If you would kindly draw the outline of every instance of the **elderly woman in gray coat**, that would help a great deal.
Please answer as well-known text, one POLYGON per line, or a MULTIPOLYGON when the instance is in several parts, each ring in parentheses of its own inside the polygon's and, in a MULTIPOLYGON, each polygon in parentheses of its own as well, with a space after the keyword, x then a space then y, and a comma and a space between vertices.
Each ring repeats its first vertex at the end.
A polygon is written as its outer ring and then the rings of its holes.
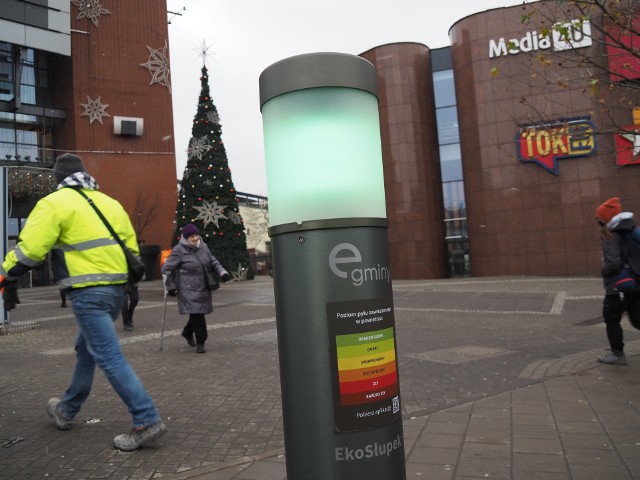
POLYGON ((224 283, 229 279, 229 274, 211 253, 206 243, 202 241, 197 228, 192 224, 188 224, 183 227, 180 241, 174 248, 161 269, 163 275, 166 275, 165 287, 169 295, 177 296, 180 314, 189 314, 189 319, 181 334, 190 346, 196 347, 196 353, 206 353, 204 345, 208 336, 205 315, 213 312, 212 299, 212 294, 205 275, 205 268, 212 268, 224 283))

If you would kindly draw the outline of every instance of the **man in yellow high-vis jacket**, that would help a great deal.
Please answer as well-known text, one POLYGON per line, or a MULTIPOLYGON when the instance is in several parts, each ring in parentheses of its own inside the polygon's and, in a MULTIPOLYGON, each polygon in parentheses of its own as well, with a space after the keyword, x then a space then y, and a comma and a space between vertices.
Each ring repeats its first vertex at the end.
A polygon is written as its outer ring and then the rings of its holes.
POLYGON ((139 252, 135 233, 128 215, 119 202, 99 191, 95 179, 86 172, 81 157, 67 152, 57 158, 53 171, 58 186, 56 191, 38 201, 28 218, 15 247, 6 256, 2 265, 4 306, 7 311, 19 304, 17 293, 17 281, 20 276, 42 262, 53 247, 64 251, 64 260, 69 276, 60 282, 60 287, 67 289, 79 328, 76 344, 76 366, 71 382, 62 399, 52 397, 47 404, 47 410, 59 430, 71 429, 73 420, 90 393, 96 366, 102 369, 106 377, 128 408, 133 418, 133 428, 130 433, 116 436, 112 442, 118 450, 132 451, 164 434, 166 430, 152 400, 121 351, 114 323, 119 314, 125 298, 125 287, 128 280, 128 269, 123 250, 90 204, 76 190, 81 189, 100 211, 123 242, 135 253, 139 252))

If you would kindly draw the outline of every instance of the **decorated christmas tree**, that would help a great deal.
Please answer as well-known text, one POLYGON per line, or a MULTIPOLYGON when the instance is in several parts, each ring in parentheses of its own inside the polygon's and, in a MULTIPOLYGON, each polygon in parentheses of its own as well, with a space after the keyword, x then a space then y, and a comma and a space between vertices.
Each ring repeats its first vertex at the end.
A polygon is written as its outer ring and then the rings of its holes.
POLYGON ((188 159, 182 178, 176 212, 176 227, 173 238, 173 246, 179 241, 183 226, 191 222, 199 229, 201 237, 207 244, 213 254, 232 275, 236 280, 253 279, 253 273, 248 252, 244 225, 239 211, 238 202, 224 145, 222 141, 220 118, 210 95, 207 67, 203 65, 201 76, 201 90, 192 129, 192 136, 188 150, 188 159))

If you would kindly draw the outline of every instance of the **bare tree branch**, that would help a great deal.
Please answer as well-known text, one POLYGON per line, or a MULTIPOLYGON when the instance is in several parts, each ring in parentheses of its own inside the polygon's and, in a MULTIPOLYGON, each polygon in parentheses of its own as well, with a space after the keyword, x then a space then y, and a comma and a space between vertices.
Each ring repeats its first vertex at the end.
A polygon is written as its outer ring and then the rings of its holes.
MULTIPOLYGON (((535 28, 540 39, 567 41, 566 48, 549 54, 542 50, 530 55, 528 75, 511 71, 507 64, 505 72, 501 71, 499 61, 490 73, 497 81, 501 76, 509 80, 508 86, 520 101, 513 116, 522 122, 525 117, 532 123, 542 123, 552 120, 563 107, 572 112, 583 110, 584 114, 605 116, 612 127, 594 133, 599 134, 624 133, 628 131, 630 113, 640 106, 640 3, 636 0, 543 0, 523 6, 522 24, 535 28), (590 39, 592 46, 588 48, 572 48, 572 41, 576 31, 590 39), (575 95, 553 96, 553 105, 549 100, 552 94, 567 90, 576 91, 576 85, 580 85, 586 101, 580 102, 575 95), (564 101, 566 105, 558 105, 557 101, 564 101), (544 91, 547 95, 538 95, 539 91, 544 91), (585 106, 576 108, 581 103, 585 106)), ((507 43, 509 53, 517 53, 519 47, 517 39, 507 43)))
POLYGON ((144 243, 143 235, 146 229, 155 218, 157 216, 159 208, 157 193, 152 196, 148 193, 136 192, 132 217, 132 222, 139 242, 144 243))

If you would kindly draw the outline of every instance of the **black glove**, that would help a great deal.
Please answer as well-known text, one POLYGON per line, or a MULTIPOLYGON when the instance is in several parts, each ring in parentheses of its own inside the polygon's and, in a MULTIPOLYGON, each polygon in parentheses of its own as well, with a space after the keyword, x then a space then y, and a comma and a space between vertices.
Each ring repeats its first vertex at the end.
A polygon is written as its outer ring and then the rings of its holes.
POLYGON ((15 309, 17 304, 21 304, 17 293, 18 288, 17 281, 9 281, 5 279, 0 283, 0 288, 3 288, 2 295, 4 302, 4 307, 5 311, 9 311, 15 309))
POLYGON ((167 293, 170 297, 171 296, 175 297, 177 294, 177 290, 175 289, 170 289, 172 290, 168 290, 167 293))
POLYGON ((225 273, 225 274, 221 276, 221 280, 223 283, 229 281, 230 277, 231 276, 227 273, 225 273))

